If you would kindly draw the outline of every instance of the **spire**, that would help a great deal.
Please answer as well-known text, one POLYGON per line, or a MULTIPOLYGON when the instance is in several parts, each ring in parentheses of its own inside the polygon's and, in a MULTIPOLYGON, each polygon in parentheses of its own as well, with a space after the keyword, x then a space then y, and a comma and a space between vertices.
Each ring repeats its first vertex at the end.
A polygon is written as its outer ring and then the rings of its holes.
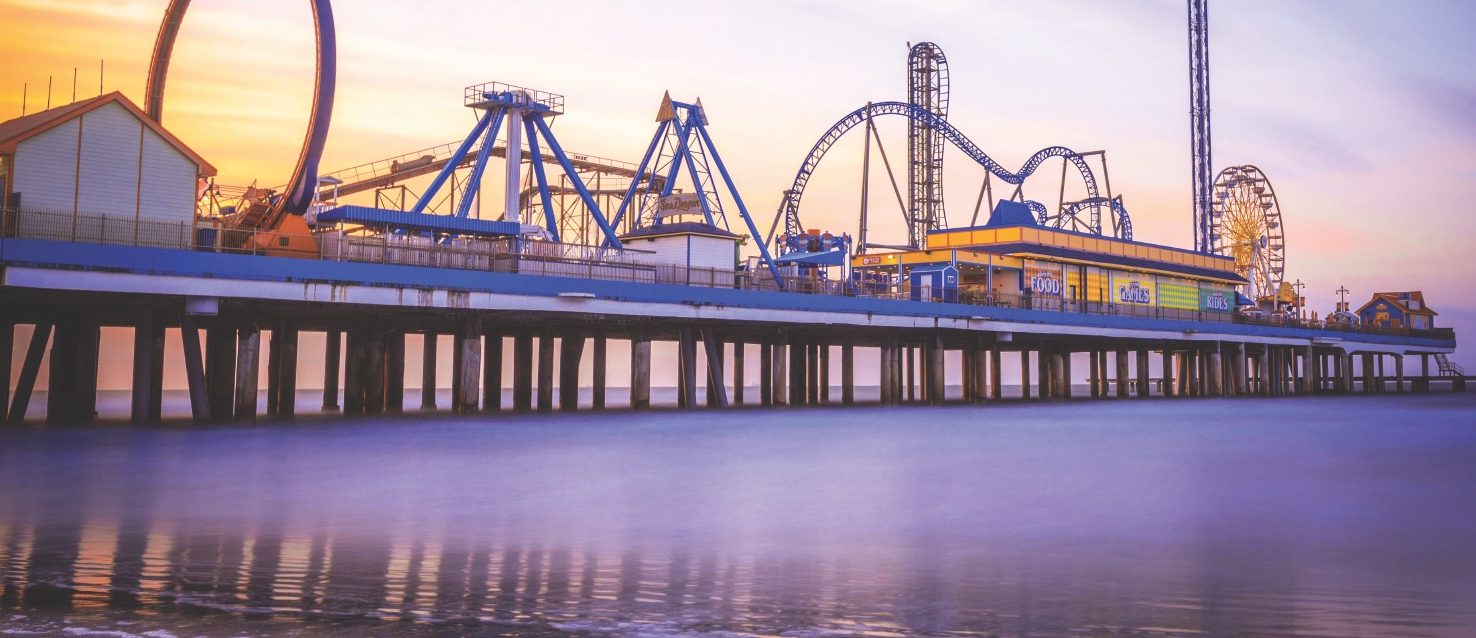
POLYGON ((664 122, 676 119, 676 114, 669 92, 664 92, 662 101, 655 120, 657 122, 664 122))

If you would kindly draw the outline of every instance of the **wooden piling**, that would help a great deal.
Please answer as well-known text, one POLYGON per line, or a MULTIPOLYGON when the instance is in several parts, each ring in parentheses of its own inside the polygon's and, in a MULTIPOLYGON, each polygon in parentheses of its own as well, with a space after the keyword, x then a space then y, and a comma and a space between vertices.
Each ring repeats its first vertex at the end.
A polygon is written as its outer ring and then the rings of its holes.
POLYGON ((186 314, 181 317, 181 340, 191 404, 192 416, 195 423, 202 423, 209 420, 211 414, 209 393, 205 383, 203 356, 200 340, 198 323, 194 316, 186 314))
POLYGON ((513 404, 516 411, 525 412, 531 410, 533 406, 533 338, 531 334, 525 331, 519 331, 513 338, 513 404))
POLYGON ((560 341, 559 385, 558 389, 559 403, 559 409, 565 411, 577 411, 579 402, 579 377, 585 340, 582 333, 573 330, 564 332, 560 341))
POLYGON ((717 335, 715 330, 708 328, 702 330, 702 336, 707 364, 707 407, 728 407, 729 403, 724 376, 723 343, 717 335))
POLYGON ((830 344, 823 342, 817 346, 819 349, 819 380, 820 394, 819 399, 821 404, 826 404, 830 403, 830 388, 831 384, 830 373, 830 344))
POLYGON ((483 354, 482 358, 483 372, 482 411, 487 412, 500 412, 503 407, 503 383, 502 379, 503 363, 503 333, 499 330, 489 326, 484 328, 483 354))
MULTIPOLYGON (((325 336, 324 377, 322 410, 326 412, 331 411, 337 411, 341 409, 339 398, 340 370, 342 331, 338 330, 329 330, 325 336)), ((403 355, 403 346, 400 353, 403 355)))
POLYGON ((1027 400, 1031 398, 1030 380, 1031 376, 1030 363, 1030 354, 1028 350, 1022 349, 1020 352, 1020 374, 1021 398, 1027 400))
POLYGON ((537 392, 537 411, 548 411, 553 408, 554 361, 555 357, 555 338, 551 332, 545 331, 538 336, 537 392))
POLYGON ((760 372, 759 388, 761 406, 774 406, 774 363, 773 345, 766 341, 760 344, 759 368, 760 372))
POLYGON ((696 338, 692 328, 680 328, 678 332, 678 407, 685 409, 695 408, 697 404, 696 385, 696 338))
POLYGON ((606 406, 607 382, 607 358, 608 339, 604 333, 597 332, 592 338, 592 410, 604 410, 606 406))
POLYGON ((843 405, 853 405, 855 400, 854 387, 855 376, 854 371, 854 345, 848 342, 841 346, 841 365, 842 401, 843 405))
POLYGON ((745 344, 741 341, 734 341, 733 346, 733 377, 731 382, 733 389, 733 405, 743 405, 745 401, 745 344))
POLYGON ((403 413, 405 389, 405 367, 406 333, 399 329, 392 329, 385 333, 384 338, 384 411, 390 414, 398 414, 403 413))
POLYGON ((387 388, 386 377, 385 335, 382 326, 374 324, 366 324, 362 328, 364 346, 360 363, 361 369, 360 377, 363 385, 363 414, 374 416, 383 414, 385 409, 387 388))
POLYGON ((257 418, 260 339, 260 330, 255 324, 246 324, 239 329, 236 359, 234 419, 238 422, 254 423, 257 418))
MULTIPOLYGON (((131 422, 139 425, 159 422, 162 417, 162 388, 164 364, 165 329, 163 321, 153 309, 138 311, 134 329, 134 345, 132 379, 131 422)), ((7 373, 10 366, 4 366, 7 373)))
POLYGON ((230 421, 234 402, 235 358, 237 335, 235 326, 227 324, 224 319, 219 318, 206 329, 205 372, 211 407, 211 419, 220 422, 230 421))
POLYGON ((437 408, 437 374, 438 334, 433 331, 428 331, 423 334, 422 359, 421 410, 433 410, 437 408))
POLYGON ((639 410, 646 409, 650 407, 651 343, 649 336, 639 332, 631 341, 631 357, 630 408, 639 410))

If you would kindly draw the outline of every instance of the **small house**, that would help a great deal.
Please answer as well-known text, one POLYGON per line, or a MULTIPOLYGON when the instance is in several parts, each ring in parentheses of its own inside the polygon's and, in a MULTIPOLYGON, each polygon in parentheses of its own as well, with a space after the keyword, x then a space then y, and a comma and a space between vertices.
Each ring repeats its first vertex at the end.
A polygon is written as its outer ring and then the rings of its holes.
POLYGON ((1434 328, 1434 317, 1438 314, 1426 305, 1421 291, 1375 293, 1357 312, 1362 325, 1387 329, 1430 330, 1434 328))
POLYGON ((22 212, 19 220, 11 218, 23 235, 45 237, 51 225, 73 234, 95 234, 94 240, 149 243, 148 233, 138 233, 138 228, 181 227, 193 225, 201 178, 215 175, 215 168, 117 91, 0 123, 0 200, 7 210, 22 212))

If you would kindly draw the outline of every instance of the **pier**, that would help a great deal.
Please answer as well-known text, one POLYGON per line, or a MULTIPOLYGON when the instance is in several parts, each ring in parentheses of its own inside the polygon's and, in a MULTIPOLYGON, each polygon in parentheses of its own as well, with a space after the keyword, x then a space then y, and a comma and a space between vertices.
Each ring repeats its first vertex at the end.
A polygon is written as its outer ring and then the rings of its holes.
POLYGON ((48 422, 90 422, 95 412, 101 327, 133 329, 132 421, 144 424, 159 421, 166 328, 178 328, 194 418, 201 423, 292 418, 297 386, 320 387, 297 376, 301 356, 324 357, 324 409, 351 415, 391 414, 421 408, 472 415, 506 411, 650 408, 652 366, 674 365, 680 409, 855 404, 857 383, 879 386, 882 405, 1000 402, 1006 363, 1021 380, 1018 400, 1193 398, 1465 390, 1465 377, 1440 376, 1432 362, 1455 347, 1451 333, 1391 334, 1190 318, 1170 319, 947 302, 487 271, 97 244, 8 237, 0 240, 5 336, 19 323, 34 326, 29 342, 0 344, 26 352, 18 379, 6 382, 9 423, 24 422, 43 359, 48 361, 48 422), (436 378, 436 349, 426 345, 424 370, 405 370, 406 335, 450 338, 453 361, 451 379, 436 378), (631 352, 629 370, 612 370, 606 357, 611 341, 627 341, 631 352), (871 380, 857 372, 857 352, 871 349, 880 363, 871 380), (613 405, 606 400, 607 383, 628 381, 629 405, 613 405), (324 332, 327 348, 309 354, 298 349, 304 332, 324 332), (424 393, 421 405, 404 405, 406 379, 420 376, 424 393), (579 372, 592 370, 592 406, 579 406, 579 372), (675 343, 676 361, 652 358, 652 343, 675 343), (258 414, 259 367, 267 367, 266 412, 258 414), (433 388, 451 388, 451 405, 437 405, 433 388), (743 389, 755 374, 760 381, 757 397, 743 389), (961 382, 962 395, 946 396, 946 387, 961 382), (502 379, 503 361, 511 357, 511 379, 502 379), (512 389, 512 405, 501 404, 506 387, 512 389), (1086 397, 1073 388, 1085 379, 1086 397), (1085 356, 1087 370, 1071 370, 1085 356))

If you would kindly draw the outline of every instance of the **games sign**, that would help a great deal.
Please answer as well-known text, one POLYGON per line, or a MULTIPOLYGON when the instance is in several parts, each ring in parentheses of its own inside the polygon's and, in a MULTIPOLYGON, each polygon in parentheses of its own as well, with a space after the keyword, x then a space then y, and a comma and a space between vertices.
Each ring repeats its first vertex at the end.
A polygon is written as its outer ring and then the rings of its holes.
POLYGON ((1113 274, 1112 303, 1140 306, 1150 306, 1156 303, 1156 288, 1154 279, 1150 276, 1143 276, 1128 274, 1113 274))

